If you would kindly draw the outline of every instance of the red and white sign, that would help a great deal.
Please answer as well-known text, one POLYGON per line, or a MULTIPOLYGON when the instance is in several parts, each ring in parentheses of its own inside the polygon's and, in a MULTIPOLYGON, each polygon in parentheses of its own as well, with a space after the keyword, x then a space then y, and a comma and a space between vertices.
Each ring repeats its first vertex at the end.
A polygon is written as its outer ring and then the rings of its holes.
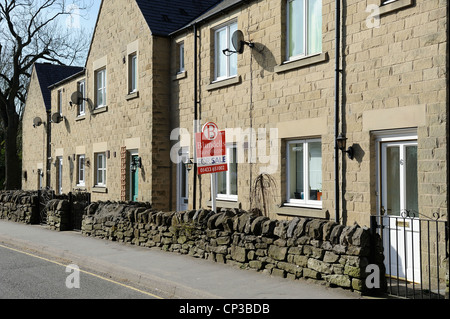
POLYGON ((215 123, 209 122, 203 126, 201 133, 196 133, 195 139, 197 159, 197 171, 198 175, 205 174, 222 172, 228 170, 226 155, 225 131, 220 131, 215 123))

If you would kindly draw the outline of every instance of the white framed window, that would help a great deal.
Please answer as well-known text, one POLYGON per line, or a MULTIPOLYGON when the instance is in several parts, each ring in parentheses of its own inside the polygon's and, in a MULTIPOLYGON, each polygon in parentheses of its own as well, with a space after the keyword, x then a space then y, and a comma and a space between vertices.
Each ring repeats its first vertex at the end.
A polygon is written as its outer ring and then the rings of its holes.
POLYGON ((62 90, 58 90, 58 96, 57 105, 58 109, 57 111, 62 117, 62 104, 63 96, 63 92, 62 90))
POLYGON ((185 71, 185 59, 184 46, 184 42, 181 42, 180 44, 179 42, 178 49, 179 58, 178 63, 179 67, 178 68, 178 73, 180 73, 185 71))
POLYGON ((128 63, 129 69, 129 93, 133 93, 137 91, 137 87, 138 63, 137 55, 138 54, 134 53, 130 55, 129 56, 129 65, 128 63))
POLYGON ((96 71, 96 75, 95 73, 96 79, 96 107, 98 108, 106 106, 107 101, 106 100, 106 69, 103 69, 96 71))
POLYGON ((106 175, 107 171, 106 162, 106 153, 96 153, 95 156, 95 168, 96 172, 95 177, 96 177, 95 184, 97 186, 105 187, 106 185, 106 175))
POLYGON ((226 25, 222 26, 218 28, 214 31, 215 55, 215 71, 214 80, 222 80, 227 78, 237 76, 237 54, 225 55, 222 50, 229 49, 233 50, 231 41, 232 35, 237 29, 237 22, 234 21, 226 25))
POLYGON ((305 139, 299 140, 288 141, 286 149, 287 155, 287 164, 286 168, 287 176, 287 199, 287 203, 293 205, 318 208, 322 208, 322 160, 321 139, 305 139))
POLYGON ((85 186, 85 155, 78 155, 77 164, 77 186, 85 186))
POLYGON ((78 106, 78 116, 82 116, 85 115, 85 107, 86 89, 85 80, 81 80, 83 81, 78 82, 78 92, 80 92, 82 97, 82 100, 78 102, 80 103, 78 106))
POLYGON ((237 201, 238 197, 238 178, 237 171, 237 150, 236 145, 227 145, 226 150, 226 154, 228 167, 228 171, 216 173, 217 175, 216 182, 217 180, 217 199, 226 200, 237 201))
POLYGON ((287 0, 287 39, 286 44, 287 60, 294 60, 303 57, 316 54, 321 53, 322 49, 322 0, 287 0))

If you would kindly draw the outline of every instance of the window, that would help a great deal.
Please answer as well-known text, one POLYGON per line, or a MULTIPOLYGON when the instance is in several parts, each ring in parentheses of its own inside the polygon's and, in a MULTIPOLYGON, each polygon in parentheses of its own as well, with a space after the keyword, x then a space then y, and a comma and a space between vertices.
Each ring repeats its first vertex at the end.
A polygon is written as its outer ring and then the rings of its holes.
POLYGON ((228 171, 222 172, 217 173, 217 199, 231 200, 236 201, 238 193, 237 184, 237 150, 236 145, 227 146, 227 151, 226 149, 227 157, 228 171))
POLYGON ((62 98, 63 100, 62 94, 62 90, 58 90, 58 96, 57 107, 58 107, 57 111, 62 117, 62 98))
POLYGON ((134 53, 130 55, 129 56, 129 64, 128 62, 129 70, 129 93, 133 93, 137 91, 137 73, 138 75, 137 66, 137 55, 138 54, 134 53))
POLYGON ((237 23, 233 22, 225 26, 223 26, 215 30, 215 77, 214 75, 215 80, 220 80, 235 76, 237 75, 237 54, 225 55, 222 51, 226 49, 231 49, 232 45, 231 39, 232 35, 237 29, 237 23))
POLYGON ((77 186, 85 186, 85 155, 78 155, 77 168, 78 179, 77 186))
POLYGON ((184 72, 185 70, 184 52, 184 42, 181 42, 178 46, 179 61, 178 62, 179 66, 178 69, 178 73, 184 72))
POLYGON ((295 205, 299 205, 311 207, 321 207, 322 186, 322 162, 321 139, 311 139, 309 140, 297 140, 287 142, 287 203, 295 205))
POLYGON ((322 0, 287 0, 287 59, 291 60, 319 53, 322 51, 322 0))
POLYGON ((78 116, 82 116, 85 115, 85 99, 86 97, 85 80, 78 82, 78 92, 80 92, 82 97, 82 100, 78 102, 80 103, 78 106, 78 116))
POLYGON ((103 69, 96 72, 96 104, 97 108, 106 106, 106 69, 103 69))
POLYGON ((106 186, 106 154, 104 153, 96 153, 95 156, 96 164, 95 162, 96 172, 96 176, 95 185, 98 186, 106 186))

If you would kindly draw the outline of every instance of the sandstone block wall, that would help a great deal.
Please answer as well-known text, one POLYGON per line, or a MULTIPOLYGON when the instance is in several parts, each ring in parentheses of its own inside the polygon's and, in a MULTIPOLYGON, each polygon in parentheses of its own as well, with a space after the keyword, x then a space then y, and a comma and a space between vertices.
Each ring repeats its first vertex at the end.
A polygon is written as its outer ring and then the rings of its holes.
POLYGON ((27 93, 27 103, 24 110, 22 122, 23 123, 22 130, 23 141, 22 152, 22 190, 35 190, 39 188, 39 172, 43 174, 41 187, 46 187, 47 171, 47 134, 48 124, 46 108, 39 83, 39 80, 34 69, 33 70, 27 93), (44 124, 36 127, 33 126, 33 121, 35 117, 40 117, 44 124))
MULTIPOLYGON (((52 113, 56 112, 58 89, 63 91, 63 111, 64 121, 52 126, 52 155, 54 164, 57 156, 63 156, 62 188, 64 193, 71 192, 75 189, 81 189, 92 193, 92 201, 121 200, 130 200, 130 165, 129 160, 132 152, 138 154, 142 161, 138 179, 138 201, 150 201, 161 209, 169 206, 169 159, 168 88, 168 51, 170 44, 167 39, 153 36, 135 1, 103 1, 102 6, 86 63, 86 73, 78 78, 63 83, 52 89, 52 113), (77 116, 77 106, 69 104, 71 94, 77 90, 77 81, 85 80, 87 99, 85 116, 77 116), (106 68, 106 106, 96 109, 95 71, 106 68), (107 153, 106 166, 106 185, 96 186, 95 155, 103 152, 107 153), (137 91, 130 94, 128 84, 128 57, 135 52, 137 56, 137 91), (77 159, 78 155, 85 155, 86 164, 84 185, 77 185, 77 159)), ((51 187, 57 190, 57 180, 56 165, 52 165, 52 176, 51 187)))
MULTIPOLYGON (((303 59, 301 66, 293 67, 296 63, 285 63, 286 19, 285 1, 268 0, 250 2, 199 26, 199 117, 202 124, 211 121, 217 123, 220 129, 244 128, 278 128, 278 169, 273 175, 278 184, 271 217, 279 219, 286 215, 323 217, 334 212, 334 129, 335 1, 322 0, 322 48, 323 60, 303 59), (286 139, 322 138, 322 210, 312 210, 305 207, 282 207, 286 200, 286 139), (231 81, 214 81, 214 28, 234 19, 238 21, 238 28, 243 32, 245 40, 255 43, 253 50, 245 46, 244 53, 237 56, 237 77, 231 81)), ((385 13, 380 16, 379 27, 372 27, 366 22, 371 12, 365 11, 374 1, 349 0, 342 7, 342 19, 340 97, 340 129, 348 137, 347 146, 354 146, 355 160, 342 156, 340 175, 342 183, 342 223, 350 225, 355 221, 361 225, 369 225, 369 215, 377 213, 377 166, 375 133, 391 130, 398 134, 400 129, 413 128, 417 131, 419 208, 421 215, 430 216, 435 212, 445 212, 447 208, 446 176, 447 172, 446 151, 448 140, 446 130, 447 115, 446 68, 446 30, 448 2, 439 0, 419 1, 399 0, 383 8, 385 13), (395 9, 399 3, 410 3, 410 5, 395 9)), ((176 56, 176 44, 183 41, 186 53, 184 76, 174 78, 172 82, 172 127, 183 127, 193 134, 194 40, 192 29, 175 36, 172 43, 172 56, 176 56)), ((265 163, 248 164, 248 150, 244 149, 246 162, 238 165, 238 199, 233 206, 249 209, 251 184, 265 163)), ((211 184, 209 176, 199 177, 197 195, 202 207, 209 206, 211 184)), ((191 182, 189 203, 193 202, 193 187, 191 182)), ((270 153, 270 144, 266 143, 266 154, 270 153)), ((190 155, 194 153, 191 142, 190 155)), ((194 176, 190 171, 190 182, 194 176)), ((173 66, 172 75, 177 73, 173 66)))

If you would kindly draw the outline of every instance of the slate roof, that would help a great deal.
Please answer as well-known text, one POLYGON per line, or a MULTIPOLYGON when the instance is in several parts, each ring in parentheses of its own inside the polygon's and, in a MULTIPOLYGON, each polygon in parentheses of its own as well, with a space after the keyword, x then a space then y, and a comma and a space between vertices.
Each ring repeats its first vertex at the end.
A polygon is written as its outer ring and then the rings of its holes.
MULTIPOLYGON (((207 11, 202 14, 192 21, 187 25, 183 27, 183 29, 192 25, 203 21, 215 16, 215 15, 220 14, 232 9, 233 8, 240 5, 245 1, 243 0, 220 0, 216 5, 212 7, 207 11)), ((247 0, 248 3, 249 0, 247 0)))
POLYGON ((153 35, 166 36, 190 23, 192 21, 196 19, 204 13, 218 4, 227 0, 136 0, 137 3, 153 35))
POLYGON ((51 92, 49 86, 85 70, 83 67, 66 66, 62 65, 57 65, 46 63, 35 63, 36 74, 38 78, 46 109, 49 110, 51 109, 51 92))

